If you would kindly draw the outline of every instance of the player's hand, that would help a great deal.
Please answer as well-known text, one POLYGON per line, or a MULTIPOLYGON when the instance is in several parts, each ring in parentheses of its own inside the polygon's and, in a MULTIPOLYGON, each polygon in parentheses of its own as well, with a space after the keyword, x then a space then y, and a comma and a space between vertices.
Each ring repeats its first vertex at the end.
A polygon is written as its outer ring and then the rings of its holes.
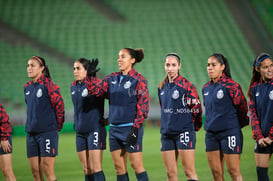
POLYGON ((258 140, 258 144, 262 147, 267 147, 267 142, 266 144, 265 138, 262 138, 258 140))
POLYGON ((11 148, 12 148, 8 140, 1 140, 0 148, 2 148, 5 153, 7 153, 11 152, 11 148))
POLYGON ((91 60, 87 70, 87 75, 89 78, 92 77, 96 77, 96 71, 97 73, 100 69, 99 67, 97 70, 97 66, 99 62, 100 61, 96 58, 97 59, 93 59, 91 60))
POLYGON ((131 129, 127 138, 127 144, 132 147, 134 147, 137 142, 138 136, 138 128, 134 127, 131 128, 133 129, 131 129))
POLYGON ((273 141, 268 137, 266 137, 265 139, 264 137, 264 141, 267 145, 271 145, 273 141))

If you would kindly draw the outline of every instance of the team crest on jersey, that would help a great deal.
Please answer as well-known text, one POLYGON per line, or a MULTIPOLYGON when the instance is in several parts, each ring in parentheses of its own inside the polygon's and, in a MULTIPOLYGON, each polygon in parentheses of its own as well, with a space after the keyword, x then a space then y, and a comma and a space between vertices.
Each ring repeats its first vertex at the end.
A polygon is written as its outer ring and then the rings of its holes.
POLYGON ((88 91, 87 88, 85 88, 82 93, 82 97, 86 97, 88 95, 88 91))
POLYGON ((220 89, 217 93, 217 97, 218 99, 222 99, 224 97, 224 93, 222 89, 220 89))
POLYGON ((172 98, 175 99, 179 98, 179 91, 177 90, 175 90, 172 95, 172 98))
POLYGON ((42 97, 43 94, 41 88, 39 88, 36 94, 36 95, 38 98, 42 97))
POLYGON ((273 100, 273 90, 271 91, 270 91, 269 95, 269 99, 272 100, 273 100))
POLYGON ((128 81, 124 84, 124 87, 125 89, 129 89, 131 87, 131 83, 132 82, 128 81))

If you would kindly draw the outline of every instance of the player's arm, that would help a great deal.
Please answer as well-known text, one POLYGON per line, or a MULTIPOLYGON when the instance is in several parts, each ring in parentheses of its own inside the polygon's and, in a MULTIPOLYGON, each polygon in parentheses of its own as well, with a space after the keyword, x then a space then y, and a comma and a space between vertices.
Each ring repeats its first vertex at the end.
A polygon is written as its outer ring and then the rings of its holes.
POLYGON ((253 134, 253 139, 257 140, 257 141, 262 138, 264 138, 260 125, 260 120, 258 120, 258 118, 256 110, 256 106, 254 98, 252 95, 253 95, 253 92, 251 92, 251 95, 249 101, 249 109, 251 120, 251 126, 253 134))
POLYGON ((195 86, 191 84, 188 89, 187 94, 187 100, 188 106, 191 111, 194 124, 195 128, 196 131, 200 130, 200 129, 202 126, 202 106, 195 86))
POLYGON ((58 131, 59 131, 63 128, 64 120, 64 113, 65 111, 64 106, 64 102, 62 97, 60 91, 59 87, 55 84, 48 86, 48 92, 50 99, 51 106, 52 106, 55 112, 56 117, 58 126, 58 131))
POLYGON ((9 120, 9 117, 2 104, 0 102, 0 130, 1 140, 7 140, 7 138, 11 135, 12 131, 11 124, 9 120))
POLYGON ((144 121, 148 116, 149 106, 149 94, 148 90, 147 81, 145 80, 140 80, 136 88, 137 89, 136 93, 137 99, 137 103, 136 116, 134 120, 133 126, 127 138, 127 144, 133 146, 136 144, 138 136, 138 129, 143 125, 144 121))
POLYGON ((249 125, 249 118, 247 114, 248 112, 248 108, 246 99, 244 95, 240 86, 241 85, 235 84, 230 88, 230 93, 232 100, 233 104, 235 107, 237 111, 237 113, 239 120, 241 128, 245 127, 245 126, 249 125))
POLYGON ((102 80, 100 79, 98 79, 94 77, 89 77, 87 76, 84 80, 84 81, 86 84, 87 89, 88 89, 89 94, 93 95, 97 97, 106 97, 108 90, 108 83, 107 81, 108 77, 102 80))
POLYGON ((137 98, 137 107, 136 111, 137 111, 133 126, 137 128, 138 128, 143 125, 144 121, 148 116, 149 108, 149 94, 148 90, 147 81, 145 80, 140 80, 140 81, 137 86, 137 92, 136 90, 137 98))
POLYGON ((105 97, 106 94, 108 90, 108 81, 107 83, 108 76, 107 78, 102 80, 96 78, 96 73, 100 70, 97 66, 99 62, 99 60, 97 59, 92 59, 92 60, 88 66, 87 71, 87 75, 84 80, 85 83, 88 90, 89 94, 99 97, 105 97))

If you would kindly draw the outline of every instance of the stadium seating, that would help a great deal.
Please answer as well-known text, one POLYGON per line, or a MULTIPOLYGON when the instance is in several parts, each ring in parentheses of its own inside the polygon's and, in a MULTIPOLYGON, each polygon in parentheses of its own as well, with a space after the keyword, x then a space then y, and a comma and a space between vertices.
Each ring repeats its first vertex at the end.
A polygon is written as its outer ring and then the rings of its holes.
POLYGON ((273 36, 273 25, 272 21, 273 17, 273 2, 268 0, 251 0, 251 2, 258 15, 260 16, 260 18, 264 23, 268 31, 271 35, 272 38, 273 36))
MULTIPOLYGON (((2 41, 0 41, 1 57, 1 65, 0 63, 1 74, 0 85, 1 83, 0 93, 1 97, 7 98, 13 102, 17 104, 24 105, 24 96, 23 89, 26 82, 29 81, 26 70, 27 66, 27 62, 29 58, 35 55, 39 55, 45 57, 39 52, 34 50, 29 47, 14 47, 9 45, 2 41)), ((48 56, 46 56, 46 61, 50 70, 53 81, 57 83, 61 87, 61 92, 67 105, 71 105, 71 101, 70 94, 70 85, 73 80, 73 73, 72 62, 70 68, 67 64, 63 64, 59 61, 55 60, 48 56)))
MULTIPOLYGON (((126 22, 112 22, 83 0, 76 1, 70 0, 54 0, 40 1, 26 0, 22 1, 11 0, 0 2, 0 19, 22 32, 74 59, 82 57, 92 58, 99 57, 102 77, 118 69, 116 62, 119 50, 124 47, 144 48, 145 58, 143 62, 134 67, 148 79, 152 104, 158 104, 157 97, 157 85, 165 76, 163 61, 165 55, 170 52, 176 52, 182 56, 182 67, 181 74, 194 83, 200 94, 202 86, 207 82, 206 64, 208 56, 215 52, 223 53, 229 59, 234 80, 238 81, 246 92, 250 76, 252 59, 254 55, 251 49, 223 1, 215 0, 199 1, 195 0, 189 1, 174 0, 170 1, 162 0, 140 0, 136 1, 118 0, 106 0, 106 2, 126 18, 126 22)), ((26 63, 28 58, 34 54, 44 56, 48 62, 54 81, 60 85, 67 109, 72 108, 69 91, 70 84, 73 79, 72 62, 63 63, 42 52, 38 52, 34 47, 12 46, 0 40, 1 70, 6 69, 4 76, 12 74, 12 76, 7 76, 7 80, 1 80, 1 97, 9 97, 11 101, 23 103, 22 87, 27 80, 26 73, 26 63), (8 70, 3 64, 9 64, 8 70)))

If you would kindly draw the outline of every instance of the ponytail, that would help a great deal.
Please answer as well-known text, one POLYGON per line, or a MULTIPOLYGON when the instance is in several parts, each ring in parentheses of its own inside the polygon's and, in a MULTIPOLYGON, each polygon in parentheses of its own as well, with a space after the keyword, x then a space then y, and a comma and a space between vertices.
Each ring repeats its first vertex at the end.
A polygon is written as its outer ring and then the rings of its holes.
POLYGON ((215 57, 221 64, 222 65, 224 64, 225 66, 225 70, 224 68, 223 72, 227 77, 232 78, 230 70, 230 66, 227 58, 221 54, 219 53, 215 53, 210 56, 211 57, 215 57))
POLYGON ((43 71, 43 72, 45 76, 46 77, 50 79, 51 79, 50 71, 49 70, 48 65, 45 65, 45 67, 43 71))
POLYGON ((252 77, 250 82, 249 87, 247 91, 247 97, 250 97, 251 95, 251 86, 255 83, 259 81, 260 81, 261 77, 260 71, 259 73, 256 69, 256 68, 260 68, 260 66, 261 62, 267 58, 270 58, 272 60, 271 56, 269 54, 265 53, 263 53, 259 54, 259 55, 255 57, 253 64, 252 73, 252 77))
POLYGON ((137 49, 127 48, 123 48, 126 49, 128 51, 132 58, 135 58, 135 62, 133 63, 133 67, 135 63, 140 63, 144 58, 144 52, 143 48, 137 49))
POLYGON ((253 66, 252 72, 252 76, 247 92, 247 97, 250 98, 251 94, 251 90, 250 90, 252 85, 256 82, 258 82, 261 78, 261 76, 259 72, 257 71, 256 70, 255 66, 253 66))

